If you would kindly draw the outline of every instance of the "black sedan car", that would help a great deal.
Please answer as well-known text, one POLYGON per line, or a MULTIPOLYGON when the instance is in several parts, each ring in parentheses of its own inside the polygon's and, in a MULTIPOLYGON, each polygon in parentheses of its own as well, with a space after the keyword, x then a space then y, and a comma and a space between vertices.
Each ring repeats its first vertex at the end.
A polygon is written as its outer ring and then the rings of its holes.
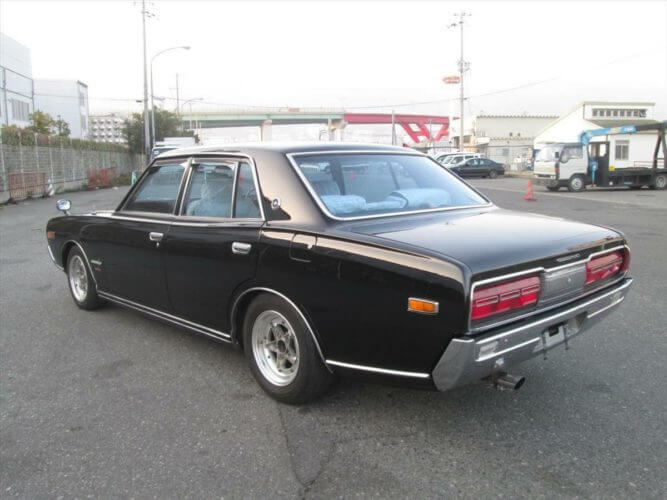
POLYGON ((308 401, 323 393, 337 374, 445 390, 485 378, 496 386, 518 387, 523 379, 508 374, 509 367, 567 342, 621 304, 632 282, 628 274, 630 255, 624 236, 612 229, 499 209, 482 195, 429 157, 411 150, 374 145, 318 143, 313 145, 257 145, 182 149, 164 153, 151 164, 114 210, 69 216, 69 201, 57 202, 66 215, 51 219, 46 227, 49 254, 57 266, 65 271, 73 300, 80 309, 93 310, 110 301, 243 349, 258 384, 275 399, 292 403, 308 401))
POLYGON ((495 178, 499 175, 503 175, 505 170, 503 165, 487 158, 473 158, 449 167, 454 172, 463 177, 484 177, 495 178))

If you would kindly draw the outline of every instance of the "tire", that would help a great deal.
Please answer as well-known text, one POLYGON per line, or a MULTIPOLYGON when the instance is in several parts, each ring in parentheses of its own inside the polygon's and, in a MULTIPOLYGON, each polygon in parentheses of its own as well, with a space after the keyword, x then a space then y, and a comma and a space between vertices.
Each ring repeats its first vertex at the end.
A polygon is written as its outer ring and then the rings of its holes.
POLYGON ((660 174, 656 176, 654 183, 655 189, 662 190, 666 189, 667 187, 667 174, 660 174))
POLYGON ((102 306, 104 302, 97 294, 96 286, 92 278, 92 274, 85 257, 79 248, 75 246, 70 251, 67 257, 67 263, 66 270, 70 292, 75 303, 80 308, 86 310, 95 310, 102 306))
POLYGON ((584 191, 586 187, 585 185, 585 181, 583 177, 579 175, 575 175, 570 178, 568 182, 568 190, 571 192, 579 192, 584 191))
POLYGON ((559 190, 559 186, 547 186, 547 190, 553 192, 557 192, 559 190))
POLYGON ((488 176, 490 179, 494 179, 498 177, 498 172, 495 170, 490 170, 488 176))
POLYGON ((289 303, 272 294, 262 294, 255 298, 246 311, 243 326, 243 342, 244 350, 254 377, 265 392, 278 401, 290 404, 299 404, 311 401, 321 396, 328 390, 334 378, 325 365, 306 325, 301 317, 289 303))

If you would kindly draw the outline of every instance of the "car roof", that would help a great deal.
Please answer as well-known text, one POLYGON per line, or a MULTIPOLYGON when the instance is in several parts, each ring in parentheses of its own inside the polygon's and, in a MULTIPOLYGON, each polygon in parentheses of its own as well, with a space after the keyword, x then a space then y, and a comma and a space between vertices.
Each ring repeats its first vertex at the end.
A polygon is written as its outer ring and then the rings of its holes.
POLYGON ((237 153, 270 152, 287 154, 292 153, 300 153, 330 151, 370 151, 383 151, 410 152, 419 155, 424 154, 416 150, 391 145, 335 142, 257 142, 253 143, 237 143, 214 146, 199 146, 174 149, 160 154, 160 159, 177 156, 212 153, 237 153))

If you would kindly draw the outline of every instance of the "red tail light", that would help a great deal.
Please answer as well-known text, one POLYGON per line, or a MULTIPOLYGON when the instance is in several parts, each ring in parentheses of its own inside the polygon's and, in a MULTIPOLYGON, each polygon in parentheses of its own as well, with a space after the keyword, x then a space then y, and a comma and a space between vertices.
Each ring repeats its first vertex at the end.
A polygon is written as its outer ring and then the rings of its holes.
POLYGON ((629 252, 623 251, 616 251, 590 260, 586 265, 586 285, 608 278, 628 269, 630 260, 629 256, 629 252))
POLYGON ((540 279, 538 274, 526 277, 522 277, 515 280, 498 283, 479 287, 474 290, 472 298, 471 318, 473 321, 483 319, 495 315, 527 307, 536 304, 539 298, 540 290, 540 279))

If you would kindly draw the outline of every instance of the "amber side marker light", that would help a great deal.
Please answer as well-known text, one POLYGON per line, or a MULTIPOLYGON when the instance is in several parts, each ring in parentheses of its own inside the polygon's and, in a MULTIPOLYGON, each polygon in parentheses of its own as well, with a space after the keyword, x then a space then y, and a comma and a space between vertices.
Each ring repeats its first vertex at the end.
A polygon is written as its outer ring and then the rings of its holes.
POLYGON ((417 298, 408 298, 408 311, 413 312, 424 314, 437 314, 439 310, 439 306, 438 302, 417 298))
POLYGON ((47 239, 50 240, 55 239, 56 235, 55 231, 47 231, 47 239))

